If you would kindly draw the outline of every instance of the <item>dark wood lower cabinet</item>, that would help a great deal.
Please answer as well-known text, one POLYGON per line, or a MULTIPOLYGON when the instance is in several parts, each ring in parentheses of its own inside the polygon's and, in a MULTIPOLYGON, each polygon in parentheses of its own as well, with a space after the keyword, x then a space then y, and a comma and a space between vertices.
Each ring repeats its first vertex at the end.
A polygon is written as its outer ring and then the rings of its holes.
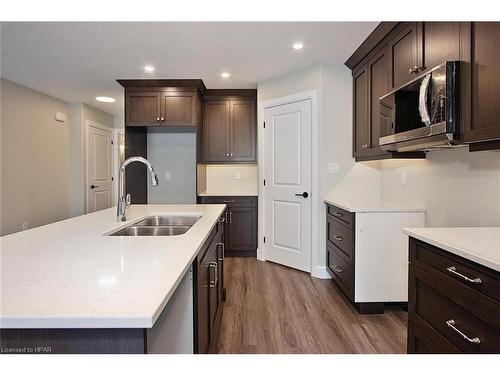
POLYGON ((198 198, 198 203, 203 204, 226 204, 227 208, 224 216, 225 224, 225 234, 224 238, 225 252, 226 256, 256 256, 257 242, 257 206, 258 198, 255 196, 202 196, 198 198))
POLYGON ((500 283, 500 273, 477 264, 416 239, 410 238, 409 302, 408 353, 500 353, 500 283), (467 275, 468 280, 458 276, 457 273, 467 275), (479 278, 482 282, 470 282, 479 278))

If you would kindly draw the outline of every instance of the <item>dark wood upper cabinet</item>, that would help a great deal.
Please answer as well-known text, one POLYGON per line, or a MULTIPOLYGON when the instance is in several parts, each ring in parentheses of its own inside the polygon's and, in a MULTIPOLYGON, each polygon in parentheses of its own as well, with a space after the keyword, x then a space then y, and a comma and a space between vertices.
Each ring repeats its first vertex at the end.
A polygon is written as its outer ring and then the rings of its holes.
POLYGON ((125 120, 127 126, 147 126, 151 124, 158 124, 161 117, 161 96, 159 92, 155 91, 148 92, 131 92, 125 94, 125 120))
POLYGON ((256 141, 257 135, 256 112, 256 105, 255 100, 237 99, 233 99, 227 100, 220 99, 216 100, 207 100, 204 104, 203 139, 203 157, 205 163, 252 163, 256 162, 256 141))
POLYGON ((418 72, 418 57, 417 26, 417 22, 411 22, 406 25, 393 39, 389 41, 388 45, 390 60, 390 78, 391 88, 395 88, 400 86, 417 76, 418 72))
POLYGON ((366 65, 365 65, 356 72, 353 77, 353 128, 354 132, 353 137, 353 150, 354 156, 361 156, 366 153, 369 141, 368 104, 368 71, 366 65))
POLYGON ((500 22, 474 22, 461 25, 461 44, 463 60, 461 76, 462 131, 461 135, 462 141, 469 142, 489 141, 500 138, 500 108, 498 104, 500 100, 500 52, 497 42, 500 38, 500 22))
POLYGON ((230 100, 230 114, 229 118, 230 132, 230 157, 232 162, 241 162, 256 161, 256 133, 257 129, 256 124, 256 105, 255 101, 249 100, 230 100))
POLYGON ((378 153, 383 152, 380 148, 379 143, 379 138, 389 134, 388 123, 381 123, 381 119, 379 98, 388 92, 388 61, 386 49, 384 48, 373 57, 368 63, 369 91, 369 124, 370 136, 370 149, 374 150, 378 153))
POLYGON ((229 101, 209 101, 204 103, 203 132, 203 140, 202 144, 203 154, 203 158, 205 162, 226 162, 229 157, 229 101))
POLYGON ((177 126, 195 126, 197 123, 197 92, 181 92, 166 92, 162 94, 162 125, 177 126))
POLYGON ((460 34, 459 32, 460 22, 422 22, 418 24, 419 62, 419 70, 418 75, 441 64, 446 61, 454 61, 460 59, 460 34))

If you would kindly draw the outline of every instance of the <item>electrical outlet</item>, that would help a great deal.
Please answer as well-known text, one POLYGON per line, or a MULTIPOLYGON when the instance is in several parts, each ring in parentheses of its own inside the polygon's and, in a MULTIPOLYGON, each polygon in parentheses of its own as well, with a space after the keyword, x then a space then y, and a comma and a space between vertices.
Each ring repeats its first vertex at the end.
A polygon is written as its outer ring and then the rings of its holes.
POLYGON ((407 184, 407 170, 404 166, 400 171, 400 183, 403 185, 407 184))
POLYGON ((24 222, 22 225, 22 230, 24 231, 28 229, 29 229, 29 226, 28 222, 24 222))
POLYGON ((170 171, 166 171, 165 174, 165 176, 166 180, 170 180, 172 177, 171 178, 171 173, 170 171))
POLYGON ((241 175, 240 171, 235 171, 234 178, 238 180, 241 179, 241 175))
POLYGON ((331 174, 339 174, 340 172, 340 166, 338 162, 329 162, 328 165, 328 173, 331 174))

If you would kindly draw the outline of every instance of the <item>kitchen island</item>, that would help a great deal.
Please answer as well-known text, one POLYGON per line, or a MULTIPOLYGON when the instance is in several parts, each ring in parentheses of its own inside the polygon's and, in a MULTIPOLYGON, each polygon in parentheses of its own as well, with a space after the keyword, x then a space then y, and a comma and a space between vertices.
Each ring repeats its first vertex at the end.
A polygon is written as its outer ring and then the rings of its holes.
MULTIPOLYGON (((198 287, 208 283, 196 278, 200 262, 199 255, 209 247, 221 245, 220 220, 226 205, 133 205, 127 210, 127 222, 117 222, 114 208, 69 219, 0 238, 1 264, 1 299, 0 310, 1 346, 4 353, 10 348, 21 350, 27 347, 49 346, 51 352, 82 352, 133 353, 156 352, 147 341, 163 318, 162 313, 168 309, 171 298, 186 302, 192 292, 193 314, 187 322, 193 322, 194 337, 198 334, 197 309, 198 287), (117 231, 152 215, 189 215, 201 217, 185 234, 172 236, 109 236, 117 231), (176 290, 183 286, 182 297, 175 296, 176 290)), ((195 337, 193 347, 195 352, 203 352, 197 345, 195 337)), ((183 309, 176 306, 177 314, 182 314, 183 309)))

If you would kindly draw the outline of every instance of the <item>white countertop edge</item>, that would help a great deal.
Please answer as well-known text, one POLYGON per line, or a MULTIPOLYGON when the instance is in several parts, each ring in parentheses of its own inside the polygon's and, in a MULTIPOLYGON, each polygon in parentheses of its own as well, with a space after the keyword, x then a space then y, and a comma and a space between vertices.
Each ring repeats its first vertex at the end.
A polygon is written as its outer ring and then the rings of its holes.
MULTIPOLYGON (((446 251, 464 258, 479 264, 496 271, 500 272, 500 264, 492 260, 474 253, 469 250, 460 248, 456 246, 441 240, 437 240, 428 235, 417 232, 412 228, 403 228, 402 231, 404 234, 422 241, 446 251)), ((416 230, 420 230, 423 228, 416 228, 416 230)))
POLYGON ((251 196, 259 196, 258 192, 254 191, 204 191, 197 194, 199 196, 251 196))
MULTIPOLYGON (((382 203, 378 206, 368 207, 367 205, 359 204, 352 204, 348 202, 341 200, 334 200, 327 198, 323 198, 324 202, 338 207, 352 213, 361 212, 359 213, 366 212, 425 212, 428 210, 424 207, 412 206, 407 206, 403 203, 399 203, 395 202, 378 200, 373 199, 373 201, 378 201, 382 203), (385 205, 381 202, 385 202, 385 205)), ((359 199, 361 203, 364 199, 359 199)), ((353 200, 357 200, 354 197, 353 200)))

